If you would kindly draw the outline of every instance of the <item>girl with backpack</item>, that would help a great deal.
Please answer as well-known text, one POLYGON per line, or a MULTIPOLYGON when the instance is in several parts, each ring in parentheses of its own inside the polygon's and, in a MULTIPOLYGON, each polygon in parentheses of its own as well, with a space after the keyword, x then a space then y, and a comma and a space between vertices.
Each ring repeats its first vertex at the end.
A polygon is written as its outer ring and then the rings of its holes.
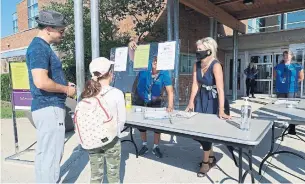
POLYGON ((80 143, 84 149, 88 150, 91 167, 91 183, 102 183, 104 175, 104 160, 106 161, 107 175, 109 183, 120 183, 120 172, 121 150, 121 146, 119 138, 120 132, 123 130, 126 119, 126 113, 125 102, 123 92, 116 88, 109 86, 113 78, 113 68, 114 62, 110 61, 106 58, 102 57, 95 59, 90 63, 89 68, 92 77, 93 78, 86 83, 85 88, 81 95, 81 100, 76 107, 74 119, 75 125, 75 130, 78 135, 80 143))

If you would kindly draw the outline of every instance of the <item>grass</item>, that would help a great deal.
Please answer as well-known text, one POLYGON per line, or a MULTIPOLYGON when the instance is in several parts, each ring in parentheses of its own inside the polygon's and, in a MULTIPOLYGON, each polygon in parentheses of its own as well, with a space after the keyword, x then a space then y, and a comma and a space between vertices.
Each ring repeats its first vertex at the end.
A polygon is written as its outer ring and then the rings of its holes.
MULTIPOLYGON (((1 119, 5 119, 12 118, 12 108, 10 102, 7 102, 1 101, 1 119)), ((23 111, 16 111, 16 117, 18 118, 25 117, 25 115, 23 111)))

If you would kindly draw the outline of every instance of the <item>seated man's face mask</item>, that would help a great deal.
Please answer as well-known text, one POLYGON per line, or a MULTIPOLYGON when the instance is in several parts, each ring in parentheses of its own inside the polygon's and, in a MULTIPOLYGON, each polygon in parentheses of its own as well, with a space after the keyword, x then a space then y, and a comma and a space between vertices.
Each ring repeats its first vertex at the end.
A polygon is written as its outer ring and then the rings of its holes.
POLYGON ((212 52, 209 48, 208 50, 201 51, 197 51, 196 53, 196 57, 198 61, 200 61, 204 59, 209 56, 211 56, 212 52))

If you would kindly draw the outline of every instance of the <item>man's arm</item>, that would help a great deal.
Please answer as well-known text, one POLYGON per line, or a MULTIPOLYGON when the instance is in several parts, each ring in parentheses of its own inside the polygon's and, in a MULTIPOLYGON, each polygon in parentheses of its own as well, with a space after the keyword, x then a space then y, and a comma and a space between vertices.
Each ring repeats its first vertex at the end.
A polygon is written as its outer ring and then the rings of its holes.
POLYGON ((68 90, 68 86, 66 86, 59 84, 55 83, 53 80, 48 77, 48 70, 36 68, 31 70, 33 78, 34 85, 38 88, 45 91, 50 92, 64 93, 67 94, 68 90))
MULTIPOLYGON (((35 86, 39 89, 49 92, 65 93, 68 94, 69 92, 72 93, 73 89, 69 89, 73 87, 70 87, 56 83, 51 79, 50 79, 48 75, 48 71, 50 63, 50 57, 51 51, 44 47, 40 48, 37 48, 31 51, 28 56, 30 65, 31 72, 33 77, 33 82, 35 86)), ((76 91, 74 90, 73 94, 76 91)))
POLYGON ((173 87, 174 86, 170 85, 165 87, 167 92, 168 100, 168 108, 174 109, 173 108, 174 104, 173 106, 174 99, 173 88, 173 87))
POLYGON ((301 82, 304 80, 304 70, 303 68, 300 72, 299 70, 298 81, 301 82))
POLYGON ((277 69, 278 65, 276 65, 273 69, 273 76, 274 80, 276 80, 277 74, 277 69))

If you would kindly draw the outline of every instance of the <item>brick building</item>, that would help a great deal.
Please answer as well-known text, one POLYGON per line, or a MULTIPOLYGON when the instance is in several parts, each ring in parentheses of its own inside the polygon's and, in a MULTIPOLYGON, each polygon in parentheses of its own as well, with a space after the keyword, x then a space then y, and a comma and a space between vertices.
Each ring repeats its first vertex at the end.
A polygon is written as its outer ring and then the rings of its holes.
POLYGON ((8 72, 8 66, 7 62, 10 61, 21 60, 25 59, 26 49, 34 37, 37 35, 38 31, 35 27, 36 27, 35 16, 37 16, 39 11, 45 6, 46 6, 52 2, 65 2, 65 0, 21 0, 16 6, 16 13, 13 14, 13 26, 14 34, 1 38, 1 73, 5 73, 8 72))
MULTIPOLYGON (((49 4, 52 0, 22 0, 17 6, 17 12, 13 15, 14 27, 14 31, 17 31, 12 35, 8 36, 1 39, 2 44, 1 47, 1 54, 2 72, 8 72, 7 66, 8 66, 7 62, 14 60, 21 60, 25 59, 26 50, 32 39, 37 35, 38 31, 35 27, 36 25, 34 18, 43 7, 49 4)), ((181 89, 189 88, 189 82, 191 79, 191 64, 194 60, 195 56, 194 54, 196 50, 195 43, 198 39, 209 36, 209 18, 189 8, 182 4, 180 4, 180 15, 179 19, 181 43, 181 70, 180 83, 181 89)), ((118 23, 120 33, 121 32, 128 33, 131 35, 135 35, 134 30, 133 32, 134 24, 131 17, 127 17, 126 19, 118 23)), ((160 14, 156 25, 162 26, 166 27, 166 7, 160 14)), ((218 31, 219 35, 228 35, 232 34, 232 30, 225 26, 218 24, 218 31)), ((160 41, 166 41, 166 29, 165 30, 163 38, 156 38, 160 41)), ((224 53, 219 49, 219 59, 224 58, 224 53)), ((181 99, 186 100, 186 96, 181 95, 181 99)), ((65 2, 65 0, 57 0, 57 2, 65 2)))
MULTIPOLYGON (((239 46, 238 61, 238 95, 243 96, 245 93, 244 77, 242 72, 247 66, 249 62, 256 62, 263 72, 261 78, 258 80, 260 93, 273 93, 269 86, 273 86, 270 77, 270 70, 281 58, 281 52, 293 45, 299 49, 296 54, 298 54, 297 61, 301 64, 305 60, 301 53, 305 51, 302 46, 294 45, 305 43, 304 31, 305 23, 305 10, 295 12, 291 12, 255 18, 239 15, 235 15, 242 23, 246 25, 246 33, 238 37, 239 46), (270 66, 266 64, 270 62, 270 66)), ((179 33, 181 42, 180 55, 180 96, 181 100, 186 102, 189 94, 191 77, 192 66, 195 61, 195 50, 196 52, 195 42, 199 39, 205 37, 210 36, 210 18, 202 14, 203 13, 183 4, 184 1, 180 1, 179 12, 179 33)), ((13 16, 14 34, 1 39, 1 72, 7 72, 7 61, 24 59, 24 57, 27 47, 38 31, 35 27, 35 23, 34 18, 43 7, 51 2, 55 2, 54 0, 23 0, 16 5, 17 11, 13 16)), ((225 76, 225 91, 228 96, 232 93, 232 61, 233 63, 232 52, 233 40, 232 38, 233 30, 230 28, 218 22, 216 37, 219 45, 218 54, 218 58, 223 65, 225 76)), ((118 23, 119 31, 133 35, 135 34, 133 30, 134 26, 132 17, 128 17, 118 23)), ((239 4, 238 8, 247 6, 241 2, 233 1, 225 1, 209 0, 216 5, 222 7, 226 12, 231 12, 230 6, 239 4)), ((167 14, 165 9, 160 14, 155 26, 160 26, 164 28, 165 32, 157 41, 166 41, 167 14)), ((254 4, 258 11, 261 4, 254 4)), ((268 11, 266 12, 259 12, 262 14, 273 14, 268 11)), ((55 0, 58 2, 65 2, 65 0, 55 0)), ((248 11, 242 11, 246 16, 248 11)))

